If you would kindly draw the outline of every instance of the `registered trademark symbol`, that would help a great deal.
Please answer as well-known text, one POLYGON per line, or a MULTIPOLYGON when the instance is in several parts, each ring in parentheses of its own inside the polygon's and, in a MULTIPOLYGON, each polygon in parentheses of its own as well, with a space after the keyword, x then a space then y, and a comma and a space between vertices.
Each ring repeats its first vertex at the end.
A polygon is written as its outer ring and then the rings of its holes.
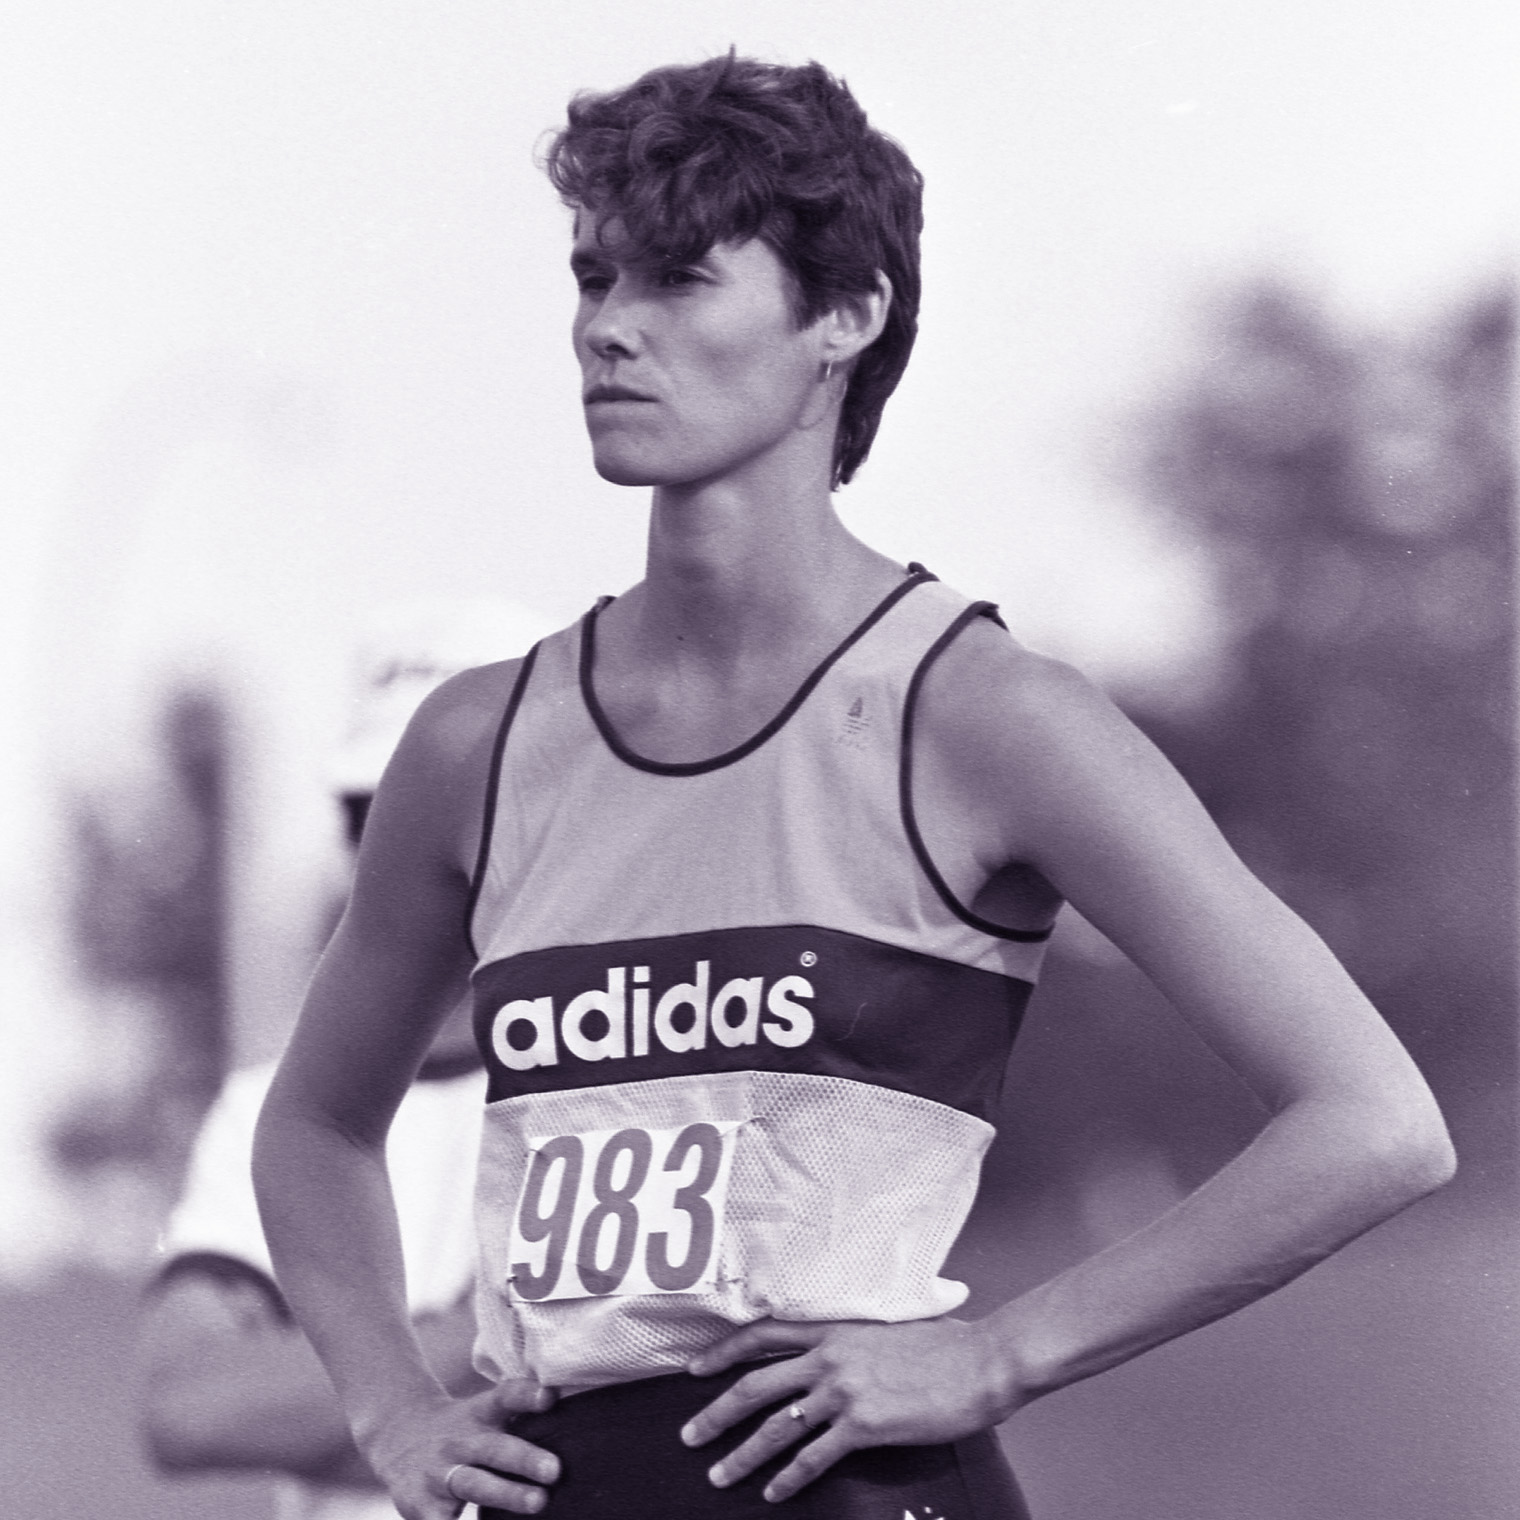
POLYGON ((801 965, 806 968, 810 968, 816 965, 818 957, 815 953, 809 950, 801 953, 800 958, 801 965))

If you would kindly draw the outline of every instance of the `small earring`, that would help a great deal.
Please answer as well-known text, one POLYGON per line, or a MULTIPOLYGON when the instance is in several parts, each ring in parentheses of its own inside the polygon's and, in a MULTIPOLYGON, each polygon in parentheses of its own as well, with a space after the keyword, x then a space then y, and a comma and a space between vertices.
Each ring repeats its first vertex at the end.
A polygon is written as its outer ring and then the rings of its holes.
POLYGON ((825 362, 822 379, 824 384, 828 384, 831 381, 834 364, 833 360, 825 362))

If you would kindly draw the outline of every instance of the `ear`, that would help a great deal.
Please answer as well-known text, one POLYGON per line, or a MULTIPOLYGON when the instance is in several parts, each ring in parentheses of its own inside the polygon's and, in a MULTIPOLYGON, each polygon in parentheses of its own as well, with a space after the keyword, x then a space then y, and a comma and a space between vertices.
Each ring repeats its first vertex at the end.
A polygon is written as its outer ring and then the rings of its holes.
POLYGON ((848 296, 820 319, 821 362, 843 370, 879 337, 884 327, 893 297, 891 282, 883 272, 877 270, 875 290, 848 296))

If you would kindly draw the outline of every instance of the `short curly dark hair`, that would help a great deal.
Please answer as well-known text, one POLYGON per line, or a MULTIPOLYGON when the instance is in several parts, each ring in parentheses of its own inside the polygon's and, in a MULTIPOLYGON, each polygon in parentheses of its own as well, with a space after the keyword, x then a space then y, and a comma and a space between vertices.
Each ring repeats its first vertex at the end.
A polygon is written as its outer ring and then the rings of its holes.
POLYGON ((716 243, 759 237, 775 252, 792 279, 794 317, 802 328, 841 303, 875 290, 878 270, 891 281, 892 297, 884 331, 855 361, 847 386, 834 448, 833 482, 848 483, 870 450, 885 402, 900 380, 915 341, 920 298, 919 241, 922 225, 922 178, 898 143, 871 127, 845 83, 815 62, 792 68, 739 57, 731 53, 698 64, 654 69, 621 91, 578 94, 568 108, 568 125, 554 137, 545 154, 546 171, 565 204, 620 223, 622 250, 657 263, 685 263, 701 257, 716 243))

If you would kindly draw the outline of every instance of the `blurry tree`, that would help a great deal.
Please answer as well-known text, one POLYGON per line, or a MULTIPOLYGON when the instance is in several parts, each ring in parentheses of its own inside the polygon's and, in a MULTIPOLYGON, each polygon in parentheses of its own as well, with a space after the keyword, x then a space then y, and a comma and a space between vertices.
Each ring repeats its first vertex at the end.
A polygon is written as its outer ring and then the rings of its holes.
POLYGON ((102 1057, 81 1101, 54 1132, 54 1152, 65 1167, 79 1175, 117 1166, 147 1170, 161 1191, 173 1189, 194 1128, 224 1077, 227 1060, 227 999, 224 970, 227 724, 220 698, 202 689, 180 689, 165 701, 148 776, 74 799, 70 811, 74 866, 71 926, 76 963, 94 991, 98 1017, 91 1037, 102 1057))
POLYGON ((1157 416, 1148 478, 1157 504, 1205 540, 1217 558, 1230 676, 1202 706, 1159 705, 1135 714, 1189 778, 1246 861, 1319 929, 1381 1008, 1434 1081, 1465 1146, 1467 1168, 1505 1168, 1511 1154, 1515 1056, 1515 959, 1513 301, 1507 292, 1470 301, 1416 340, 1346 336, 1300 294, 1267 284, 1242 294, 1221 314, 1215 347, 1189 385, 1157 416))
MULTIPOLYGON (((1513 1167, 1516 1053, 1512 366, 1514 304, 1508 294, 1471 300, 1417 339, 1349 335, 1295 290, 1267 283, 1238 292, 1217 311, 1201 358, 1141 420, 1130 459, 1155 507, 1200 541, 1217 568, 1219 677, 1187 691, 1163 687, 1126 705, 1186 776, 1247 862, 1322 933, 1401 1035, 1435 1086, 1463 1153, 1462 1185, 1497 1199, 1513 1167)), ((1118 951, 1068 912, 1015 1052, 979 1208, 959 1249, 969 1278, 997 1297, 1138 1226, 1222 1164, 1249 1139, 1266 1115, 1118 951)))

